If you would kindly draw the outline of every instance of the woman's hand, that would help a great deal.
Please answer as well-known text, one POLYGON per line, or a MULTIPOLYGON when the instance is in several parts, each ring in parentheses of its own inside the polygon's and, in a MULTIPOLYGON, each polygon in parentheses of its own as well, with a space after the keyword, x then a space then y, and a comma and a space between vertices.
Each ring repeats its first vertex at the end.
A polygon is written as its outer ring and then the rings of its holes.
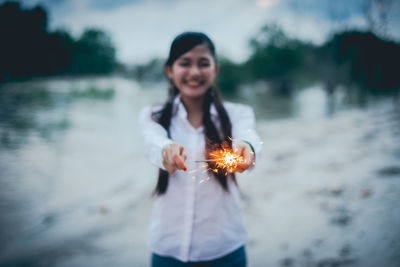
POLYGON ((187 153, 184 147, 180 144, 176 143, 172 143, 164 148, 162 154, 162 163, 165 169, 171 174, 172 174, 177 170, 182 170, 186 171, 187 169, 184 163, 186 161, 187 157, 187 153))
POLYGON ((237 172, 241 173, 249 168, 253 165, 254 165, 255 156, 253 151, 249 144, 243 141, 234 141, 232 145, 232 148, 233 152, 238 154, 244 158, 244 160, 238 163, 237 168, 233 171, 237 172))

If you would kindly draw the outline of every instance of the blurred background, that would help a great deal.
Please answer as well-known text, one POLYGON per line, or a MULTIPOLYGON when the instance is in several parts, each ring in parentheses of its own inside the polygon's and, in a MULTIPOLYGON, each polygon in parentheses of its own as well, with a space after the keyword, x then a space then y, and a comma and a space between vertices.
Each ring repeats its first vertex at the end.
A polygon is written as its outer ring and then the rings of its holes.
POLYGON ((247 249, 250 266, 325 266, 399 267, 400 256, 400 45, 400 0, 213 0, 198 1, 88 0, 0 1, 0 266, 149 266, 150 253, 146 246, 147 230, 152 204, 151 193, 156 183, 157 171, 144 157, 137 117, 142 106, 164 103, 167 93, 167 83, 162 69, 173 37, 186 30, 202 31, 209 35, 216 45, 220 69, 217 84, 226 100, 251 105, 257 116, 257 130, 263 141, 263 151, 254 170, 250 173, 238 175, 249 238, 247 249))

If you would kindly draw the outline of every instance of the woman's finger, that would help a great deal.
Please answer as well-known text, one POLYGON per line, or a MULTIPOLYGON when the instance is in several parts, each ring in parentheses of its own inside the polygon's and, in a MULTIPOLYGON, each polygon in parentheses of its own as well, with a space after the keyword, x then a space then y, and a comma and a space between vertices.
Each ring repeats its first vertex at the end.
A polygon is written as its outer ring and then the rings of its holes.
POLYGON ((171 166, 172 168, 171 164, 170 153, 170 147, 165 147, 162 154, 162 163, 165 169, 169 172, 171 171, 171 166))
POLYGON ((183 152, 184 148, 182 145, 176 143, 171 147, 172 163, 178 168, 176 169, 186 170, 187 169, 184 163, 184 157, 180 154, 183 152))
POLYGON ((250 147, 250 146, 246 144, 246 147, 243 152, 243 156, 245 160, 245 162, 251 166, 252 162, 253 164, 254 158, 254 153, 250 147))
POLYGON ((182 160, 185 162, 188 156, 186 149, 182 146, 180 153, 181 157, 182 155, 182 160))
POLYGON ((181 169, 185 171, 186 171, 186 167, 181 157, 182 156, 180 156, 176 154, 173 156, 174 164, 178 167, 176 168, 181 169))
POLYGON ((244 161, 242 162, 238 162, 237 169, 238 171, 243 172, 243 171, 248 169, 250 166, 250 164, 248 162, 244 161))
POLYGON ((187 169, 184 163, 186 161, 187 157, 187 153, 184 147, 181 145, 177 143, 172 143, 172 144, 165 148, 163 152, 163 156, 162 163, 165 168, 169 173, 173 174, 178 169, 186 171, 187 169))
POLYGON ((174 144, 171 144, 171 145, 165 148, 163 152, 163 158, 162 163, 166 170, 171 174, 173 174, 174 173, 176 168, 175 165, 173 158, 173 152, 174 144))
POLYGON ((168 152, 167 160, 167 164, 172 168, 174 168, 174 162, 172 149, 171 148, 168 152))
POLYGON ((239 162, 235 171, 241 173, 246 170, 250 167, 254 159, 254 154, 252 151, 250 146, 246 143, 242 141, 237 141, 239 142, 234 143, 232 147, 234 150, 234 152, 240 155, 244 158, 244 160, 239 162))
POLYGON ((243 145, 242 147, 241 143, 233 143, 232 145, 232 149, 234 153, 241 155, 242 153, 242 149, 243 145))

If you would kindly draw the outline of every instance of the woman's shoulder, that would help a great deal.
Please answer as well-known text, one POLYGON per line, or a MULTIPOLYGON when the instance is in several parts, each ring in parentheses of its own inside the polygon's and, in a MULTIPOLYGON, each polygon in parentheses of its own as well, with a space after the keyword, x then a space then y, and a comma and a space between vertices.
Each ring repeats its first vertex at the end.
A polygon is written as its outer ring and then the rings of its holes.
POLYGON ((230 101, 224 101, 223 103, 226 108, 250 108, 250 106, 245 104, 232 102, 230 101))
POLYGON ((155 106, 149 105, 141 108, 139 112, 139 116, 138 116, 140 121, 149 120, 147 119, 153 118, 153 115, 159 113, 162 109, 163 108, 162 105, 157 105, 155 106))
POLYGON ((251 106, 244 104, 240 103, 236 103, 228 101, 224 101, 223 104, 226 110, 230 116, 246 115, 253 114, 253 110, 251 106))
POLYGON ((156 113, 161 111, 163 107, 162 105, 148 105, 143 107, 142 107, 139 112, 140 114, 144 113, 153 114, 151 113, 156 113))

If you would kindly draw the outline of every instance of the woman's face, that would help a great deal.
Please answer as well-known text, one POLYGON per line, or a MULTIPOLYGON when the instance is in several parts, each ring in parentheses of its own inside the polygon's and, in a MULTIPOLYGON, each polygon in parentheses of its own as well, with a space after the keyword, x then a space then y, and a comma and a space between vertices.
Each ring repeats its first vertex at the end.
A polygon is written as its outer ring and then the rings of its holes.
POLYGON ((186 98, 194 99, 203 97, 208 89, 213 83, 218 71, 218 66, 215 62, 208 48, 205 44, 199 44, 186 53, 182 55, 174 62, 172 66, 166 66, 166 71, 167 75, 174 83, 180 93, 181 97, 186 98))

